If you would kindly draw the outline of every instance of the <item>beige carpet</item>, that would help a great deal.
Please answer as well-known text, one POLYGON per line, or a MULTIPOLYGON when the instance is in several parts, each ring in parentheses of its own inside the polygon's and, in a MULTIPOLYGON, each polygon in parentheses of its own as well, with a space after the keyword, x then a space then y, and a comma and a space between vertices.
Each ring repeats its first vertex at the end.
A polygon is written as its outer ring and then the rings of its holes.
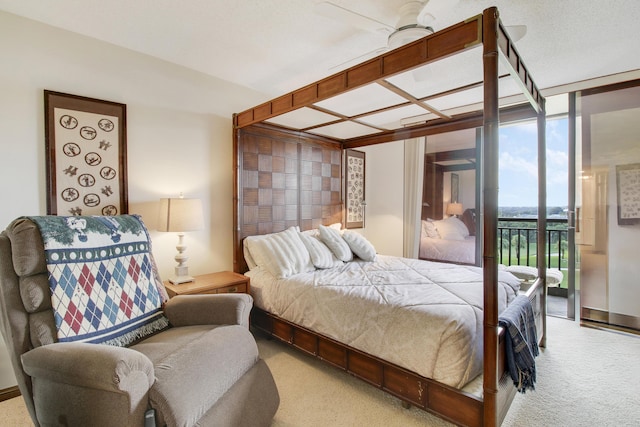
MULTIPOLYGON (((550 317, 548 323, 548 346, 537 359, 538 377, 536 391, 517 395, 505 420, 503 426, 640 426, 640 405, 638 405, 640 388, 640 337, 621 333, 591 329, 568 320, 550 317)), ((450 426, 445 422, 419 409, 403 409, 398 400, 338 370, 291 349, 276 341, 269 341, 258 335, 258 343, 262 357, 266 360, 274 375, 281 395, 281 404, 272 427, 323 426, 450 426)), ((0 403, 1 426, 31 426, 21 398, 0 403)))

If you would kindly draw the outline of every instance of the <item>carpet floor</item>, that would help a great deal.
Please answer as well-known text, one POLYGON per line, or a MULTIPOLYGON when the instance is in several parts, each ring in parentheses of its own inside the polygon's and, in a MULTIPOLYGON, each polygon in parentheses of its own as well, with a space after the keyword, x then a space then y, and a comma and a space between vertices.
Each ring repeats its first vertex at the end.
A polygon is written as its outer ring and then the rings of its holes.
MULTIPOLYGON (((582 327, 576 322, 565 319, 549 317, 547 346, 536 360, 538 372, 536 390, 517 395, 502 426, 524 427, 533 426, 640 426, 640 407, 637 403, 640 380, 640 336, 582 327)), ((261 355, 272 371, 280 392, 281 404, 273 422, 272 427, 379 426, 451 426, 447 422, 416 408, 404 409, 399 400, 339 370, 292 349, 274 340, 268 340, 257 333, 257 340, 261 355)), ((15 427, 32 425, 20 397, 0 403, 1 425, 15 427)))

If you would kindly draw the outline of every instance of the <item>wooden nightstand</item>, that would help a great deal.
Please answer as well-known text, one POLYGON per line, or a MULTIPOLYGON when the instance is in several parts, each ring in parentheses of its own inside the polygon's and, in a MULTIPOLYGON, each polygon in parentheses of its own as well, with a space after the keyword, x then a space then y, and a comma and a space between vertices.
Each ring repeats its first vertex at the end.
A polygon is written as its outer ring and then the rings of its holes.
POLYGON ((173 284, 167 281, 164 282, 169 298, 177 295, 196 294, 211 294, 234 293, 249 293, 250 289, 250 282, 249 277, 230 271, 224 271, 204 275, 194 276, 195 281, 179 284, 173 284))

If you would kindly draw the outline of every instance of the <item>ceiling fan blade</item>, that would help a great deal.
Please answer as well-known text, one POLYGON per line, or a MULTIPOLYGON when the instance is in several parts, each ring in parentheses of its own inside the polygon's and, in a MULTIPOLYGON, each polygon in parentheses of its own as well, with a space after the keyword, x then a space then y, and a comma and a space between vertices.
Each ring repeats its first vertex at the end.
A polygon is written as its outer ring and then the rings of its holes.
POLYGON ((339 21, 346 23, 356 28, 372 32, 384 32, 388 33, 395 30, 394 26, 388 24, 369 17, 352 10, 343 7, 328 1, 323 1, 315 4, 315 11, 320 15, 339 21))
POLYGON ((517 42, 525 36, 527 32, 527 26, 525 25, 513 25, 509 26, 505 26, 505 28, 511 38, 513 42, 517 42))
POLYGON ((442 29, 443 25, 442 22, 439 23, 435 21, 446 12, 456 8, 462 0, 422 0, 423 6, 417 16, 417 22, 422 25, 426 26, 430 26, 436 29, 442 29))

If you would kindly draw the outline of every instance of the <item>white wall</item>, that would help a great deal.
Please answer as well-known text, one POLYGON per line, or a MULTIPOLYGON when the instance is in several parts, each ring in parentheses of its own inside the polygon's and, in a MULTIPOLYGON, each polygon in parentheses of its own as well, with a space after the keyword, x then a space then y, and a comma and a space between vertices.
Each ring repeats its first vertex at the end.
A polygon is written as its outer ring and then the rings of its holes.
POLYGON ((373 244, 379 254, 403 256, 403 234, 404 140, 357 149, 366 152, 366 160, 365 195, 367 204, 366 208, 365 227, 361 232, 373 244))
MULTIPOLYGON (((46 193, 43 89, 123 103, 127 105, 128 184, 129 212, 141 214, 149 229, 155 228, 158 198, 175 197, 182 191, 186 197, 200 197, 204 204, 206 229, 185 235, 190 273, 199 274, 232 268, 232 204, 233 192, 232 169, 232 130, 231 115, 264 101, 267 97, 244 88, 159 60, 89 38, 0 12, 0 167, 2 206, 0 210, 0 230, 20 215, 46 215, 46 193)), ((161 233, 151 230, 155 258, 162 276, 167 277, 174 271, 177 237, 172 233, 161 233)), ((0 340, 0 390, 15 384, 4 345, 0 340)))

